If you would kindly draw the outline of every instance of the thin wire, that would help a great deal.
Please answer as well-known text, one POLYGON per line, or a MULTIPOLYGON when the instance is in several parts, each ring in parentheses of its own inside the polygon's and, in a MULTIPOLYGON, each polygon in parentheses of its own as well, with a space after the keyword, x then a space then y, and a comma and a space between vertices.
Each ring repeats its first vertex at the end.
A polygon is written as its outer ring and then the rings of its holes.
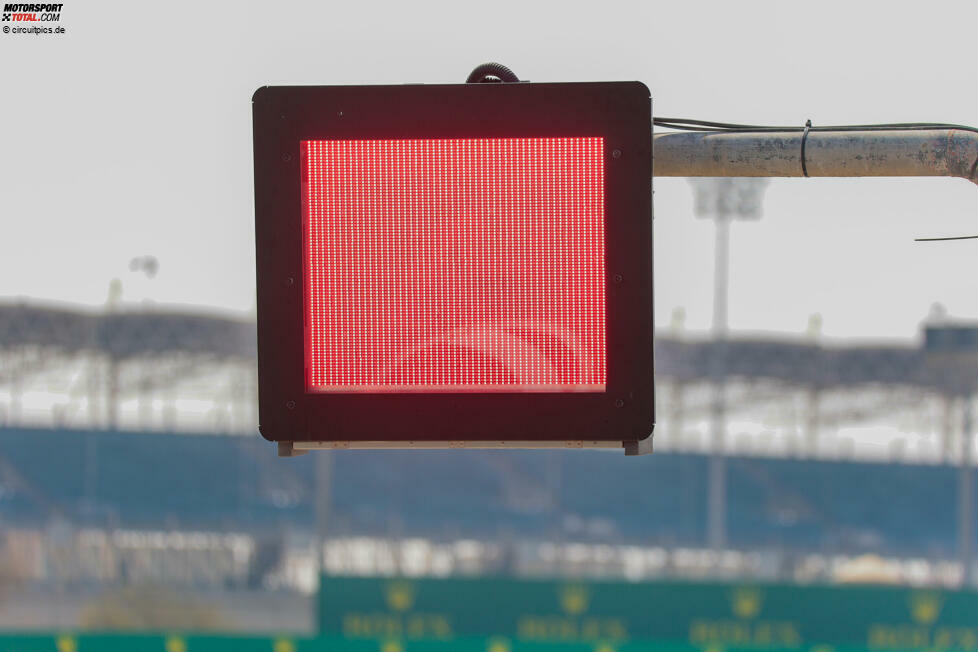
POLYGON ((946 241, 957 240, 978 239, 978 235, 971 236, 961 236, 945 237, 923 238, 915 238, 915 241, 919 242, 932 241, 946 241))

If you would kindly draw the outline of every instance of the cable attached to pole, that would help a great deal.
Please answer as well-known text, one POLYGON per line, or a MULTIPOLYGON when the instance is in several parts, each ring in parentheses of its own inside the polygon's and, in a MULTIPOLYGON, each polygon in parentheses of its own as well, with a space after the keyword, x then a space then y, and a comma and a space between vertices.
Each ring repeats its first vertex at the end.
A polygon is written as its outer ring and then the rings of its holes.
POLYGON ((941 237, 919 238, 914 238, 916 242, 943 241, 961 240, 978 239, 978 235, 974 235, 970 236, 961 236, 941 237))
POLYGON ((812 127, 812 123, 811 119, 808 119, 805 124, 803 135, 801 141, 800 154, 802 171, 805 178, 809 177, 806 162, 806 147, 807 139, 812 127))
POLYGON ((494 62, 490 62, 479 65, 471 72, 466 80, 466 83, 516 83, 521 81, 510 68, 502 64, 494 62))

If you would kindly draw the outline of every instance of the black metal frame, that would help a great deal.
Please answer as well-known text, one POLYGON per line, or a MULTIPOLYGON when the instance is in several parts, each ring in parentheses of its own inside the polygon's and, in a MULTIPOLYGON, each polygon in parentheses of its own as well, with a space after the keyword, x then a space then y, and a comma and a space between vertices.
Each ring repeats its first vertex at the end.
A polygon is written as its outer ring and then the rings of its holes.
POLYGON ((637 442, 650 436, 654 423, 652 277, 652 141, 651 102, 648 88, 637 82, 602 83, 417 85, 337 87, 262 87, 253 96, 255 173, 260 431, 267 440, 284 442, 383 442, 407 446, 415 442, 478 442, 568 445, 572 442, 637 442), (306 392, 305 380, 300 152, 301 140, 550 136, 602 136, 605 144, 606 243, 608 380, 605 393, 437 393, 374 394, 306 392))

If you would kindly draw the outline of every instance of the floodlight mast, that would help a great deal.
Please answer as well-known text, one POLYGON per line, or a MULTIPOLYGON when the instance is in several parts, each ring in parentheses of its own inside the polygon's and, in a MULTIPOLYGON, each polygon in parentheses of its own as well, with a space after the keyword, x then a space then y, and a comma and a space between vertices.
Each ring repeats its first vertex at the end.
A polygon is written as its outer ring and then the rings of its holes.
POLYGON ((659 133, 653 136, 654 175, 664 177, 896 177, 948 176, 964 178, 978 185, 978 133, 959 129, 876 130, 811 131, 807 135, 800 131, 708 131, 659 133))

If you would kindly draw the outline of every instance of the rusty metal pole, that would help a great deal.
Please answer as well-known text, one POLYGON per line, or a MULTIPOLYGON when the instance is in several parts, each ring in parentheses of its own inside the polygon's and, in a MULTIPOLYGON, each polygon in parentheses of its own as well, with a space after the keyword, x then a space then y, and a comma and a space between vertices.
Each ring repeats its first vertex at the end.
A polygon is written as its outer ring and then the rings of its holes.
POLYGON ((668 177, 803 177, 838 177, 901 176, 950 176, 963 178, 978 184, 978 133, 956 129, 929 129, 925 130, 847 131, 811 131, 805 141, 805 165, 803 170, 801 154, 803 133, 787 131, 759 132, 728 131, 720 132, 670 132, 653 135, 654 176, 668 177))

